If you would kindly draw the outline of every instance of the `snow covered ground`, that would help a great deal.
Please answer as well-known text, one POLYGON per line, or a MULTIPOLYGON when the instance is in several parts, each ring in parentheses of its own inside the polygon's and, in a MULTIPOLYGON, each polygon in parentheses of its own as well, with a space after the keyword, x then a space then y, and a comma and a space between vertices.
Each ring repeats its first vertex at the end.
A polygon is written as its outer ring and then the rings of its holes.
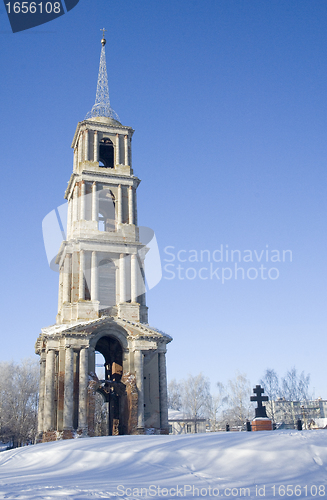
POLYGON ((0 453, 0 499, 54 499, 85 500, 101 498, 119 498, 131 500, 138 498, 169 498, 182 497, 186 499, 222 497, 229 498, 263 498, 267 499, 282 498, 318 498, 327 497, 327 430, 311 431, 281 431, 248 433, 244 432, 217 433, 177 436, 127 436, 88 438, 42 444, 0 453))

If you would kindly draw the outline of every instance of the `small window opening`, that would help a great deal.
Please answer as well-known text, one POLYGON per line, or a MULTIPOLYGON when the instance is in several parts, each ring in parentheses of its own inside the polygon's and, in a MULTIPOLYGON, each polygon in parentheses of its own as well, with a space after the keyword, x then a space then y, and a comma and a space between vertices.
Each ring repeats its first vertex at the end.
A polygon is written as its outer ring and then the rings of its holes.
POLYGON ((112 141, 108 138, 104 138, 100 140, 99 157, 99 166, 106 168, 114 168, 114 149, 112 141))

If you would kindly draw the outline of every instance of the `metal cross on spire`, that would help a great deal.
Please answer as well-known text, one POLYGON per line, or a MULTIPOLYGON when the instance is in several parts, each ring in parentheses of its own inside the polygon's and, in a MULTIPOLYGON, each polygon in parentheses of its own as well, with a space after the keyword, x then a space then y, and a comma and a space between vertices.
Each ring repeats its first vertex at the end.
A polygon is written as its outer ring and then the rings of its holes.
POLYGON ((109 92, 107 72, 106 64, 105 47, 106 42, 105 37, 105 30, 104 28, 100 30, 103 34, 101 42, 102 46, 100 60, 96 96, 95 103, 92 108, 90 112, 88 112, 85 118, 87 119, 95 117, 108 117, 119 121, 119 118, 115 111, 111 108, 109 96, 109 92))

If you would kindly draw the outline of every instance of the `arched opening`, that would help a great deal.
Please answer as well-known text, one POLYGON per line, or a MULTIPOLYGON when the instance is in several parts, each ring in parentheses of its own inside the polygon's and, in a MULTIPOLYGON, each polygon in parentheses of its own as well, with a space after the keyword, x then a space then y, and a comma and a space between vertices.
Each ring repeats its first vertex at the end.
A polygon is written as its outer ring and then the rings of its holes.
POLYGON ((104 167, 105 168, 114 168, 114 149, 112 141, 108 138, 104 138, 100 140, 99 153, 99 165, 104 167))
POLYGON ((100 338, 96 345, 95 351, 104 357, 95 359, 104 359, 104 380, 108 380, 116 382, 120 382, 122 376, 123 364, 123 353, 122 348, 120 342, 116 338, 109 336, 105 336, 100 338))
POLYGON ((95 431, 96 435, 114 435, 125 434, 124 413, 124 409, 126 405, 126 386, 121 381, 123 370, 123 351, 120 342, 115 338, 111 336, 104 336, 99 339, 95 347, 96 357, 96 365, 104 361, 104 379, 100 379, 102 383, 97 392, 95 403, 95 431))
POLYGON ((98 226, 99 231, 115 231, 116 227, 115 220, 115 198, 111 190, 104 189, 100 192, 99 199, 99 203, 98 226))
POLYGON ((100 309, 108 308, 116 305, 116 267, 113 261, 109 259, 104 259, 99 263, 98 272, 98 278, 100 309))

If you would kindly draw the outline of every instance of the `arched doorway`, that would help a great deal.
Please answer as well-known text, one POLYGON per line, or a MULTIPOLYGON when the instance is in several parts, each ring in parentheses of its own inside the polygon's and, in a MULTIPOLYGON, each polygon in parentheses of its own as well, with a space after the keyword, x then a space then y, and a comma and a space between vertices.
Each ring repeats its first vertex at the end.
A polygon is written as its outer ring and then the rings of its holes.
POLYGON ((103 336, 98 341, 95 347, 95 352, 103 356, 104 364, 104 379, 101 380, 101 386, 98 388, 96 396, 95 421, 95 429, 96 435, 120 435, 126 433, 124 418, 124 409, 126 405, 126 386, 121 381, 123 370, 123 351, 120 343, 114 336, 103 336))

